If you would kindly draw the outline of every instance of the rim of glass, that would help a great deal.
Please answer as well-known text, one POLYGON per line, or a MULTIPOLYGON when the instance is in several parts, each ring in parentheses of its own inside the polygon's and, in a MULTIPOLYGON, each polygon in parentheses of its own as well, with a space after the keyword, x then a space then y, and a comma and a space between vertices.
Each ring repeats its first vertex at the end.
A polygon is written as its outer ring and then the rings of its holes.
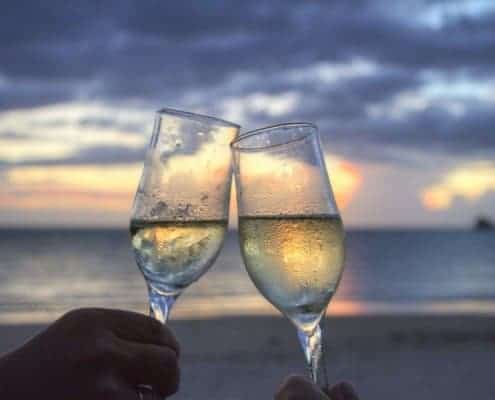
POLYGON ((293 122, 289 123, 282 123, 260 128, 243 133, 233 140, 230 144, 231 149, 238 151, 254 151, 264 149, 272 148, 289 144, 301 141, 318 131, 317 125, 307 122, 293 122), (303 134, 303 135, 297 138, 288 140, 280 143, 269 145, 251 146, 253 147, 243 147, 240 144, 242 141, 249 138, 263 133, 267 131, 282 128, 290 128, 293 127, 310 128, 313 130, 303 134))
POLYGON ((156 115, 169 115, 191 119, 201 122, 209 122, 207 121, 213 122, 217 125, 221 125, 233 127, 239 129, 241 128, 241 126, 232 122, 219 118, 203 114, 194 113, 166 107, 156 110, 156 115))

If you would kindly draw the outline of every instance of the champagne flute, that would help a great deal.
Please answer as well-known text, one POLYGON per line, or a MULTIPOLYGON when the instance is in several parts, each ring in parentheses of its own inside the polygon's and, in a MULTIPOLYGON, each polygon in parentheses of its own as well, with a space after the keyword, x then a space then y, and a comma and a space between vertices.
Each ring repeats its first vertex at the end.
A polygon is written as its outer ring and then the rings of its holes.
POLYGON ((146 156, 141 179, 135 197, 130 227, 133 248, 137 264, 143 274, 148 287, 150 314, 163 323, 167 322, 172 306, 183 290, 201 277, 215 261, 221 248, 227 228, 232 171, 231 164, 231 155, 228 144, 237 136, 240 127, 230 122, 207 116, 170 109, 162 109, 156 113, 154 128, 146 156))
POLYGON ((333 195, 320 145, 317 126, 307 123, 288 123, 269 127, 245 133, 232 142, 239 220, 239 237, 242 255, 248 274, 260 292, 296 326, 312 381, 323 386, 327 384, 325 371, 319 365, 323 355, 320 321, 339 283, 342 274, 344 261, 344 230, 333 195))

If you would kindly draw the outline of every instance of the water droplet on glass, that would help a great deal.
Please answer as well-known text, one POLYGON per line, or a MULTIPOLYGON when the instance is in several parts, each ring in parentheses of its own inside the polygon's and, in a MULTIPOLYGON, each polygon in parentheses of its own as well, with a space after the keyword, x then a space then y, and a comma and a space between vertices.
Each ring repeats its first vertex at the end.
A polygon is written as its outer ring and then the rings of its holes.
POLYGON ((154 217, 158 216, 162 216, 167 213, 168 205, 163 201, 159 201, 152 209, 150 213, 151 216, 154 217))

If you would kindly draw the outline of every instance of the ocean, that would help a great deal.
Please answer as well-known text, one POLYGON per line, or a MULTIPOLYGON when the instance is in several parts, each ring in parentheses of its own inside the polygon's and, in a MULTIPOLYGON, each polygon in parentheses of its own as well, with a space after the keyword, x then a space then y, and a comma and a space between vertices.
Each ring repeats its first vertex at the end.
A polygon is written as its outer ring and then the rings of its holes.
MULTIPOLYGON (((328 310, 328 314, 343 315, 424 313, 431 314, 440 313, 495 314, 495 233, 453 230, 349 230, 346 237, 346 267, 340 286, 328 310)), ((48 322, 72 308, 89 306, 110 307, 147 312, 146 288, 131 251, 129 234, 126 230, 88 229, 0 229, 0 323, 48 322)), ((184 292, 177 302, 171 318, 204 318, 237 315, 262 315, 278 313, 257 291, 245 271, 240 255, 235 231, 230 231, 217 261, 203 277, 184 292)))

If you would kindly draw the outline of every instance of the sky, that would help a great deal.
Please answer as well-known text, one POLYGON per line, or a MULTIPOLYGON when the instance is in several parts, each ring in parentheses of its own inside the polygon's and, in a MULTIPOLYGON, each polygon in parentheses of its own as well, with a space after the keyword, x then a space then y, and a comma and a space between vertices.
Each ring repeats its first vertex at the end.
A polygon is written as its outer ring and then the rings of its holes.
POLYGON ((495 2, 488 0, 412 0, 397 2, 382 0, 298 1, 286 0, 256 1, 237 0, 221 1, 60 1, 42 2, 11 0, 1 4, 0 26, 0 225, 126 226, 155 112, 165 106, 214 115, 241 124, 244 130, 287 121, 309 121, 318 124, 331 180, 346 225, 354 227, 470 226, 477 215, 495 216, 495 2))

